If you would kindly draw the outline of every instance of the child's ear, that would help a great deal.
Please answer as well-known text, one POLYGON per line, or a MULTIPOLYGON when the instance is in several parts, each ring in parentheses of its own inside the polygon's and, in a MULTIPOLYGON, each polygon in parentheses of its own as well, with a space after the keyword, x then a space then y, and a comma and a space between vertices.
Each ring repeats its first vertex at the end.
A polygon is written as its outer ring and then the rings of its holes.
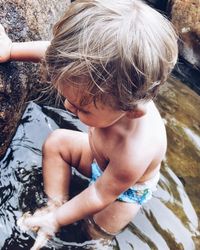
POLYGON ((130 119, 134 119, 139 118, 145 115, 146 113, 146 106, 144 105, 139 105, 134 109, 126 112, 126 116, 130 119))

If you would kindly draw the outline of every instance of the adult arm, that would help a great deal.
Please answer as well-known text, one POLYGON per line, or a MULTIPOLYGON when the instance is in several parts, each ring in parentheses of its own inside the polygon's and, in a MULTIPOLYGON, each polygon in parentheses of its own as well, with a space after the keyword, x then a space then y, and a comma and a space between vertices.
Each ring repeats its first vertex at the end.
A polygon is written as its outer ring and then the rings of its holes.
POLYGON ((10 38, 7 35, 2 25, 0 23, 0 63, 6 62, 10 60, 29 61, 35 62, 39 62, 44 56, 47 48, 50 44, 50 42, 48 41, 43 41, 23 42, 12 42, 10 38))
POLYGON ((13 42, 11 47, 10 54, 10 60, 25 61, 39 62, 43 58, 44 58, 47 47, 51 44, 50 43, 49 41, 32 41, 30 42, 20 42, 22 43, 13 42))

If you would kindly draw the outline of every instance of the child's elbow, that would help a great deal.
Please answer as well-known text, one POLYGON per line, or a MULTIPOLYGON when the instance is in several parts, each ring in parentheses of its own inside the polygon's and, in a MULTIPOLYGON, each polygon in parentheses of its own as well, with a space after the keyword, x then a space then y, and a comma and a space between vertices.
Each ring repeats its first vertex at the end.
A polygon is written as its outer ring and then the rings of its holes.
POLYGON ((114 201, 116 198, 115 196, 107 193, 96 187, 96 185, 93 185, 93 193, 92 197, 91 197, 94 203, 95 203, 95 207, 97 207, 99 211, 103 209, 114 201))

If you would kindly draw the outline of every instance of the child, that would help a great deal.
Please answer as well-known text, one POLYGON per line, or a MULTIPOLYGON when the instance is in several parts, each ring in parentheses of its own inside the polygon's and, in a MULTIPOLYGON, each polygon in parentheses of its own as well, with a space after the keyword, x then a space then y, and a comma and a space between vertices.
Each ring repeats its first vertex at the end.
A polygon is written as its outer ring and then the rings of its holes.
POLYGON ((176 62, 177 58, 177 37, 169 21, 156 11, 141 1, 137 0, 80 0, 71 4, 62 18, 54 27, 53 34, 54 36, 49 46, 49 42, 12 43, 2 29, 1 34, 2 40, 7 41, 7 53, 1 56, 1 62, 9 59, 18 60, 41 60, 45 56, 47 71, 55 87, 64 98, 65 108, 75 115, 84 123, 89 126, 88 134, 64 129, 59 129, 53 132, 46 140, 43 147, 43 174, 45 191, 49 198, 48 208, 37 212, 23 221, 26 226, 30 228, 38 227, 39 231, 51 237, 59 228, 84 218, 88 218, 89 224, 103 232, 101 236, 94 236, 91 232, 93 239, 105 235, 112 237, 122 230, 137 213, 141 206, 150 199, 159 179, 159 173, 161 162, 165 155, 167 143, 165 127, 158 111, 153 101, 160 87, 164 83, 176 62), (90 186, 73 198, 69 199, 69 188, 71 173, 71 166, 92 180, 90 186))

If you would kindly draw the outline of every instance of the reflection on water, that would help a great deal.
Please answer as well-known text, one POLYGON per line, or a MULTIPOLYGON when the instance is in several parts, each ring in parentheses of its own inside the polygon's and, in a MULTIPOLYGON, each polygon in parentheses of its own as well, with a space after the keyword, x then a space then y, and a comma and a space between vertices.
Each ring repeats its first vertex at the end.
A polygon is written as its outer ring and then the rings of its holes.
MULTIPOLYGON (((59 127, 65 127, 76 130, 87 131, 86 127, 70 116, 64 111, 48 107, 42 107, 30 102, 19 126, 16 134, 4 158, 0 163, 1 168, 0 175, 0 246, 2 250, 8 249, 9 250, 28 249, 32 246, 35 236, 33 233, 22 233, 16 225, 16 220, 24 212, 28 210, 32 210, 43 205, 45 198, 43 191, 41 164, 41 147, 44 140, 51 131, 59 127)), ((176 250, 182 249, 189 250, 196 249, 199 244, 198 219, 196 212, 184 188, 184 179, 178 178, 173 171, 168 159, 163 163, 161 178, 157 191, 151 201, 145 205, 133 221, 128 226, 125 231, 118 235, 110 245, 106 245, 102 242, 96 241, 85 241, 82 229, 82 222, 63 228, 59 234, 52 240, 48 244, 44 249, 114 249, 127 250, 131 249, 140 250, 146 250, 155 249, 164 250, 171 249, 176 250)), ((79 176, 75 174, 73 180, 72 192, 74 192, 74 187, 78 188, 77 192, 87 185, 87 180, 83 179, 79 176)), ((199 138, 190 130, 184 128, 185 133, 192 142, 199 147, 199 138)))
POLYGON ((198 135, 194 133, 195 132, 190 129, 186 127, 187 128, 183 128, 185 133, 188 137, 194 144, 197 148, 199 151, 200 149, 200 136, 198 136, 198 135))
POLYGON ((198 219, 189 199, 185 192, 182 184, 176 176, 167 165, 164 165, 158 189, 152 201, 148 203, 129 226, 125 232, 118 237, 123 242, 125 242, 120 249, 128 249, 124 247, 129 239, 129 245, 135 246, 129 249, 188 249, 195 249, 195 243, 193 238, 198 236, 197 226, 198 224, 198 219), (180 210, 182 215, 184 211, 184 218, 180 215, 178 210, 180 210), (129 231, 134 232, 134 237, 129 231), (135 248, 136 241, 138 245, 135 248))
POLYGON ((200 97, 194 92, 175 78, 170 78, 167 84, 163 86, 161 94, 158 99, 158 104, 162 115, 166 121, 167 132, 168 136, 168 144, 167 161, 171 168, 182 182, 187 193, 188 194, 198 216, 200 219, 200 198, 199 194, 200 188, 200 151, 199 147, 200 135, 200 115, 199 111, 200 103, 200 97))

